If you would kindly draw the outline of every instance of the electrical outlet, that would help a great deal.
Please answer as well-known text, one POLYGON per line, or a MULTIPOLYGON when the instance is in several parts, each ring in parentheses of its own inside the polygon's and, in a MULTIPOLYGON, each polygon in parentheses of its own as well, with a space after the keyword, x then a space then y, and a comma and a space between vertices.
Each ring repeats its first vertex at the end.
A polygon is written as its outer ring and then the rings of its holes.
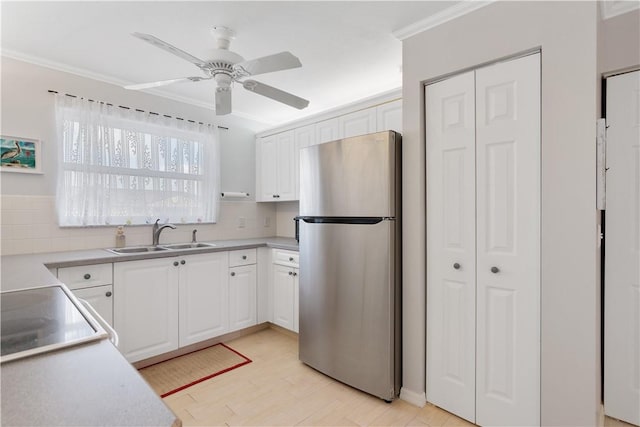
POLYGON ((270 227, 271 223, 271 218, 269 217, 265 217, 264 219, 263 226, 266 227, 270 227))
POLYGON ((238 217, 238 228, 245 228, 246 224, 246 219, 243 217, 238 217))

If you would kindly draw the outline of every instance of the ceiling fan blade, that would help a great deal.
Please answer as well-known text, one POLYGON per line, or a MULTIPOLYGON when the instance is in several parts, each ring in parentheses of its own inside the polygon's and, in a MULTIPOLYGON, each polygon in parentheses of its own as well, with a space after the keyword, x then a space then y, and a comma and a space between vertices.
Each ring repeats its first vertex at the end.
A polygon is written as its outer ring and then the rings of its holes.
POLYGON ((257 75, 277 71, 301 67, 302 65, 299 59, 289 52, 286 51, 275 54, 241 62, 234 65, 234 68, 245 72, 249 75, 257 75))
POLYGON ((243 87, 248 90, 298 109, 303 109, 307 107, 309 103, 309 101, 284 91, 253 80, 245 80, 243 83, 243 87))
POLYGON ((161 40, 152 35, 141 33, 132 33, 132 35, 157 47, 175 55, 192 63, 199 67, 206 66, 206 62, 184 51, 161 40))
POLYGON ((186 81, 190 81, 195 82, 203 80, 208 80, 212 78, 204 77, 184 77, 186 78, 181 78, 161 81, 145 83, 124 86, 125 89, 132 90, 138 90, 169 85, 174 83, 186 81))
POLYGON ((232 102, 231 95, 231 89, 228 87, 217 87, 215 94, 215 107, 216 115, 225 115, 231 113, 231 106, 232 102))

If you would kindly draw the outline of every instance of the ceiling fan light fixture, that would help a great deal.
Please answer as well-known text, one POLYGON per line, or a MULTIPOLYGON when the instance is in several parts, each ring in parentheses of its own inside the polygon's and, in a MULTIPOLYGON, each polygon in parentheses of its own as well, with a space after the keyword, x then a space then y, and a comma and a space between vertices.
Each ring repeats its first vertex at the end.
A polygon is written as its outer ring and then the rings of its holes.
POLYGON ((227 27, 221 26, 215 26, 211 31, 212 35, 215 37, 218 49, 229 49, 230 43, 235 37, 235 32, 227 27))
POLYGON ((246 90, 292 107, 302 109, 308 107, 309 101, 287 92, 253 80, 245 80, 246 77, 302 67, 300 60, 288 51, 281 52, 245 61, 240 55, 229 50, 230 41, 236 36, 233 30, 223 26, 216 26, 211 31, 216 40, 217 48, 211 50, 211 59, 204 61, 184 51, 149 34, 133 33, 134 36, 163 50, 190 62, 199 68, 206 75, 201 77, 187 77, 156 82, 137 84, 125 86, 127 89, 138 90, 187 81, 196 82, 213 79, 216 81, 215 102, 216 115, 230 114, 232 101, 231 90, 233 82, 239 82, 246 90))

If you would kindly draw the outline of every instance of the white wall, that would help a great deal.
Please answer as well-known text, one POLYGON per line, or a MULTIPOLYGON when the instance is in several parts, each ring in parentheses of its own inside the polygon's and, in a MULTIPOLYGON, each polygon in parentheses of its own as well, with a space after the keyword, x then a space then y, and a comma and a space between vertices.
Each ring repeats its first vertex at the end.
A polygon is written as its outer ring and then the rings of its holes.
POLYGON ((640 8, 633 11, 604 20, 599 21, 598 36, 598 73, 607 73, 627 69, 631 67, 640 67, 640 8))
POLYGON ((542 48, 542 294, 541 415, 542 425, 589 426, 597 423, 600 398, 599 357, 599 280, 597 273, 599 258, 596 235, 597 217, 595 202, 595 123, 597 107, 596 51, 597 4, 593 2, 497 2, 403 41, 403 178, 404 182, 403 285, 403 392, 425 396, 425 214, 425 167, 423 86, 426 81, 537 47, 542 48))
MULTIPOLYGON (((52 90, 98 100, 227 127, 220 130, 221 158, 221 191, 244 191, 251 194, 251 200, 255 200, 255 133, 250 130, 254 125, 239 118, 217 118, 211 110, 136 91, 128 91, 110 84, 9 58, 2 57, 1 92, 1 115, 0 134, 42 140, 43 158, 43 175, 4 173, 0 174, 1 214, 1 250, 3 255, 25 253, 106 247, 114 245, 114 227, 62 229, 55 224, 54 200, 56 184, 56 146, 54 112, 54 96, 46 91, 52 90)), ((162 237, 165 242, 190 241, 190 229, 198 228, 200 240, 269 236, 276 234, 276 207, 270 204, 258 204, 252 201, 225 201, 221 204, 220 221, 216 225, 180 226, 177 231, 166 231, 162 237), (238 228, 238 217, 245 217, 246 227, 238 228), (264 227, 264 220, 270 217, 270 227, 264 227)), ((151 244, 150 226, 128 227, 128 244, 151 244)))
POLYGON ((293 218, 299 215, 299 201, 293 201, 291 202, 278 202, 274 203, 276 206, 276 219, 277 235, 283 237, 295 237, 295 223, 293 218))

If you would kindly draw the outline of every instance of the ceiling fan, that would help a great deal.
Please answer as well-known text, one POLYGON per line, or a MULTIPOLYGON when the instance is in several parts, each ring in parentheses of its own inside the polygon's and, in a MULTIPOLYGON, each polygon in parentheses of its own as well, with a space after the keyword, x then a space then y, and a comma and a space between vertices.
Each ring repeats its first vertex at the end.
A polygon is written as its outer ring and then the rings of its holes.
POLYGON ((231 86, 233 82, 238 82, 247 90, 293 107, 299 109, 308 107, 309 101, 284 91, 248 78, 255 75, 301 67, 299 59, 287 51, 246 61, 238 54, 229 50, 230 41, 234 38, 234 32, 226 27, 216 26, 211 30, 216 39, 217 48, 212 51, 211 59, 204 61, 149 34, 133 33, 132 35, 155 46, 190 62, 197 66, 205 75, 123 86, 125 89, 138 90, 168 85, 174 83, 188 81, 195 82, 214 79, 217 85, 215 93, 215 107, 216 115, 225 115, 231 113, 231 86))

